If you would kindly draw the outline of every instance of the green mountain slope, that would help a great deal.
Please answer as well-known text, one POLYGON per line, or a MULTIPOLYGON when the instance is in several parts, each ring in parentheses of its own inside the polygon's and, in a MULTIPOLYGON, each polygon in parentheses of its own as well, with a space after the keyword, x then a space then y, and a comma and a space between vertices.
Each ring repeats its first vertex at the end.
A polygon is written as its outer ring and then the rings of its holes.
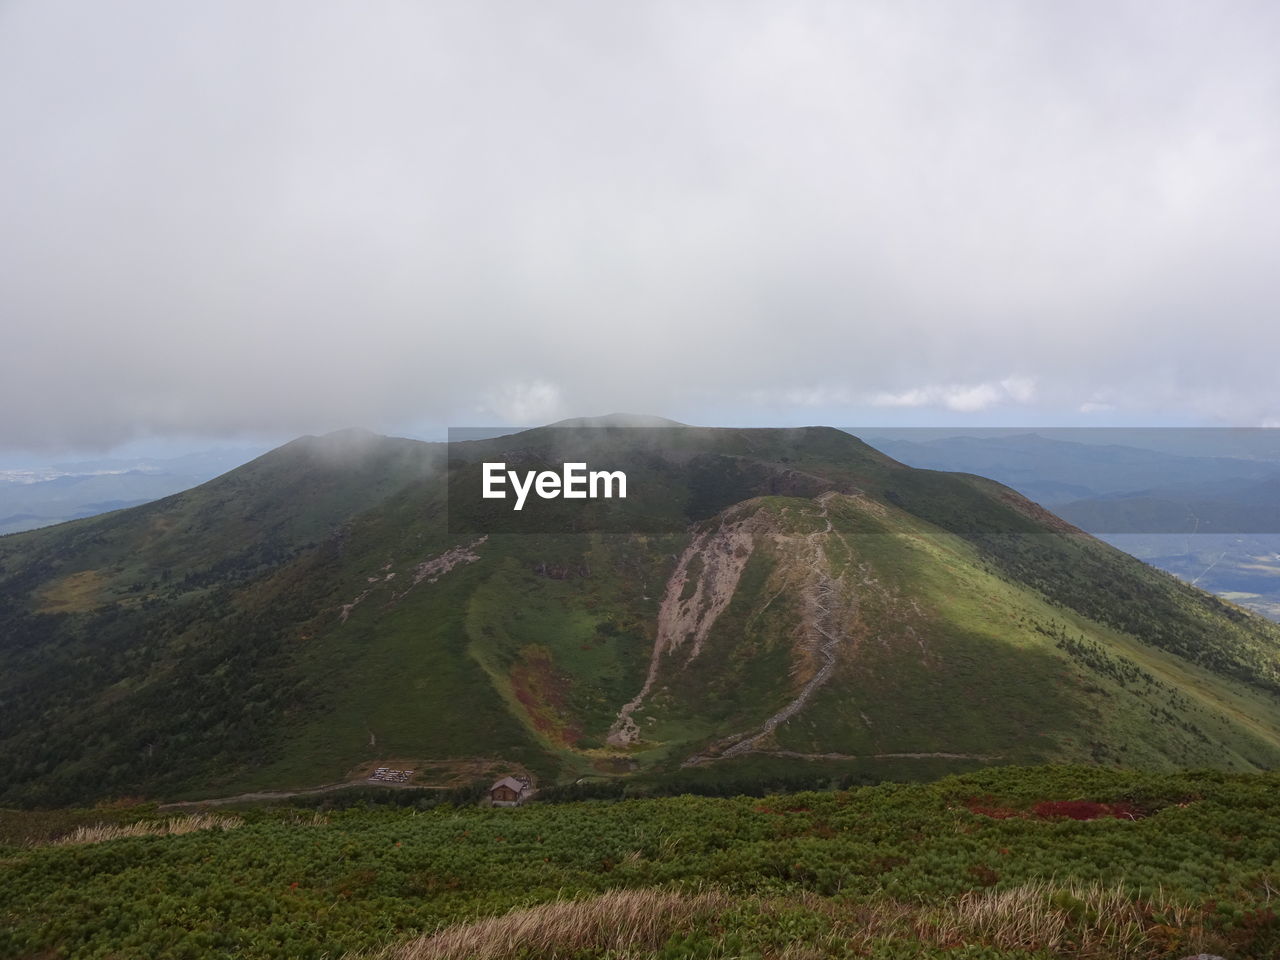
POLYGON ((915 777, 992 763, 1079 760, 1161 768, 1185 765, 1262 769, 1280 762, 1280 628, 1162 574, 1072 528, 1004 487, 977 477, 909 469, 836 429, 736 430, 620 425, 597 420, 487 440, 438 446, 353 432, 298 440, 212 482, 151 505, 0 539, 0 803, 48 804, 122 795, 196 797, 339 782, 379 764, 411 766, 429 783, 497 767, 528 770, 544 782, 605 775, 735 777, 782 769, 915 777), (628 472, 627 500, 533 503, 517 529, 509 504, 477 497, 479 463, 499 459, 521 470, 575 460, 628 472))

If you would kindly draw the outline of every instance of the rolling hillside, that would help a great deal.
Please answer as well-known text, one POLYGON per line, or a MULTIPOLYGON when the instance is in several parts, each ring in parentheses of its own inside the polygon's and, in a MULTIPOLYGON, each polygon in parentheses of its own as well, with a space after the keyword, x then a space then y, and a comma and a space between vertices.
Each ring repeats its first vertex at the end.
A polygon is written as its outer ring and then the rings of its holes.
POLYGON ((193 798, 342 782, 381 764, 415 768, 419 782, 448 784, 478 769, 526 769, 543 783, 604 776, 734 778, 800 770, 866 778, 924 777, 991 764, 1072 760, 1141 767, 1273 768, 1280 760, 1280 628, 1105 546, 992 480, 907 468, 837 429, 719 430, 674 426, 625 427, 606 419, 445 446, 351 432, 300 439, 196 489, 141 507, 0 539, 0 804, 46 805, 118 796, 193 798), (540 501, 517 521, 508 504, 478 498, 478 463, 498 459, 521 468, 578 460, 628 473, 626 501, 540 501))
POLYGON ((1265 429, 1059 428, 1046 430, 1044 435, 998 430, 994 436, 931 436, 935 431, 920 429, 866 435, 874 447, 914 467, 975 473, 1005 483, 1079 527, 1151 565, 1275 621, 1280 621, 1280 486, 1273 432, 1265 429))

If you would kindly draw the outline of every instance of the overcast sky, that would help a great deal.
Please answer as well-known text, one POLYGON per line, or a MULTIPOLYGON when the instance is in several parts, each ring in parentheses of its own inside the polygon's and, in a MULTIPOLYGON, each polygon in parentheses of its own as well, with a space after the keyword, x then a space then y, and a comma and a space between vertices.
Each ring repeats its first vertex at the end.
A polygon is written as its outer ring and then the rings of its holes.
POLYGON ((141 437, 286 436, 353 425, 404 433, 450 424, 526 423, 623 409, 703 423, 903 422, 1280 424, 1280 5, 1269 2, 688 2, 135 2, 0 0, 0 451, 108 448, 141 437))

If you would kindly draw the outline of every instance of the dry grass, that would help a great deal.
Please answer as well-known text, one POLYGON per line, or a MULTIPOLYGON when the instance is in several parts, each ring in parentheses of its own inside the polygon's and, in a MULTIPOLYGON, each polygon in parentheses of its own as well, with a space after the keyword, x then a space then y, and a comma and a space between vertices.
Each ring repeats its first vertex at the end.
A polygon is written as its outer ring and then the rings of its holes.
POLYGON ((609 951, 654 950, 668 940, 672 933, 733 907, 736 899, 715 891, 687 894, 651 889, 610 891, 592 899, 552 902, 495 917, 446 927, 436 932, 390 948, 377 955, 382 960, 499 960, 519 956, 560 957, 588 950, 609 951))
POLYGON ((741 907, 761 915, 759 953, 769 960, 811 960, 872 950, 876 942, 895 941, 947 948, 978 945, 1084 960, 1141 960, 1194 953, 1209 946, 1195 908, 1180 904, 1163 895, 1136 900, 1120 886, 1057 884, 1043 880, 1007 890, 972 891, 939 906, 927 907, 889 900, 857 903, 805 893, 768 897, 737 897, 715 890, 687 893, 651 889, 611 891, 590 899, 557 901, 467 923, 459 923, 363 958, 370 960, 506 960, 519 957, 650 956, 674 935, 702 930, 714 936, 725 913, 741 907), (819 917, 822 922, 809 937, 786 936, 797 916, 819 917), (769 929, 776 928, 778 939, 769 944, 769 929))
POLYGON ((1186 946, 1197 947, 1200 930, 1195 921, 1195 911, 1160 894, 1148 900, 1136 900, 1120 886, 1104 886, 1099 884, 1059 886, 1043 880, 1006 890, 970 891, 918 921, 916 930, 921 937, 945 945, 979 942, 1005 949, 1043 950, 1054 953, 1070 949, 1072 956, 1110 958, 1144 958, 1160 953, 1163 945, 1153 935, 1154 930, 1180 930, 1186 946), (1155 923, 1156 916, 1162 917, 1165 923, 1155 923))
POLYGON ((155 836, 173 836, 209 829, 229 830, 241 826, 244 821, 236 816, 205 814, 195 814, 182 817, 176 817, 165 820, 143 821, 131 824, 99 824, 79 827, 71 833, 51 841, 56 845, 95 843, 130 837, 155 836))
POLYGON ((107 581, 104 575, 98 570, 87 570, 72 574, 48 584, 38 594, 39 605, 38 612, 45 613, 72 613, 90 610, 98 606, 102 600, 107 581))

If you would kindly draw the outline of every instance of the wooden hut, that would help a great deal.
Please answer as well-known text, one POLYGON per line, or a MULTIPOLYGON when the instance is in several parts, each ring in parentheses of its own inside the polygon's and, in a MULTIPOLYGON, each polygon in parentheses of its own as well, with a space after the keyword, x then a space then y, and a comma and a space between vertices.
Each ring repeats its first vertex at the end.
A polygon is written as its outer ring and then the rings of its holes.
POLYGON ((529 784, 527 780, 523 780, 508 776, 501 779, 494 783, 489 792, 492 804, 496 806, 515 806, 520 804, 527 796, 529 792, 529 784))

